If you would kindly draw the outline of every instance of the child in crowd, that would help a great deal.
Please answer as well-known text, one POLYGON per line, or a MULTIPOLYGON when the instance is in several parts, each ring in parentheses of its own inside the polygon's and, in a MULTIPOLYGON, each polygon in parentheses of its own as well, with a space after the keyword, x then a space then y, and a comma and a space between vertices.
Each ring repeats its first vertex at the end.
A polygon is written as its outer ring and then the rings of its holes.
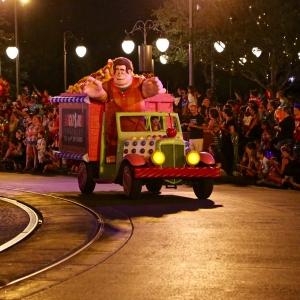
POLYGON ((59 169, 60 167, 60 159, 54 156, 53 150, 49 150, 51 151, 46 151, 45 159, 46 163, 43 169, 43 173, 47 173, 55 171, 59 169))
POLYGON ((255 151, 251 153, 249 159, 249 166, 245 169, 245 173, 244 173, 246 178, 250 178, 254 179, 257 178, 258 172, 260 168, 260 162, 255 151))
POLYGON ((247 132, 249 130, 252 118, 252 117, 249 111, 249 107, 247 107, 245 113, 244 112, 243 123, 243 132, 247 132))
POLYGON ((264 146, 266 142, 267 138, 266 137, 267 133, 269 130, 269 122, 267 120, 263 120, 261 123, 262 131, 260 143, 262 148, 264 148, 264 146))
POLYGON ((270 165, 269 159, 265 156, 265 150, 261 149, 260 149, 258 150, 257 151, 257 156, 260 162, 260 167, 257 173, 257 177, 260 179, 265 179, 269 173, 270 165))
POLYGON ((262 142, 261 143, 261 149, 265 150, 265 156, 269 159, 275 156, 275 151, 273 143, 274 136, 274 132, 270 130, 266 130, 264 137, 264 141, 262 142))

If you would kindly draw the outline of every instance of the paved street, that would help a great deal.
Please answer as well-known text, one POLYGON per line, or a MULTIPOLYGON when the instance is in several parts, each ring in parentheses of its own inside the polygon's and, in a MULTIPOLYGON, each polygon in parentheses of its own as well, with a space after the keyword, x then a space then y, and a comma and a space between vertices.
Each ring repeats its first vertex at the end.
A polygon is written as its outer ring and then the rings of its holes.
MULTIPOLYGON (((22 188, 26 190, 47 193, 77 201, 89 206, 102 215, 106 224, 114 223, 114 228, 108 226, 103 230, 109 232, 110 236, 102 237, 94 247, 103 247, 108 254, 100 260, 95 260, 93 267, 80 274, 62 282, 44 289, 25 298, 30 300, 45 299, 97 299, 118 300, 140 299, 144 300, 177 299, 279 299, 300 299, 300 191, 270 189, 252 186, 216 185, 210 200, 198 201, 189 187, 183 186, 177 190, 163 189, 161 195, 155 196, 145 192, 138 202, 124 200, 121 187, 114 185, 97 185, 95 193, 90 196, 83 196, 79 193, 76 178, 64 176, 45 177, 37 175, 0 173, 1 183, 5 196, 14 195, 14 191, 7 191, 7 187, 22 188), (126 232, 127 240, 118 229, 118 222, 123 226, 127 221, 132 233, 126 232), (123 240, 119 247, 112 249, 109 241, 113 238, 123 240)), ((0 299, 18 299, 16 292, 0 290, 0 299)), ((34 279, 23 284, 22 288, 29 290, 34 286, 34 279)), ((72 269, 72 262, 65 262, 63 268, 72 269)), ((83 262, 84 255, 79 254, 78 259, 83 262)), ((36 275, 36 281, 43 275, 36 275)))

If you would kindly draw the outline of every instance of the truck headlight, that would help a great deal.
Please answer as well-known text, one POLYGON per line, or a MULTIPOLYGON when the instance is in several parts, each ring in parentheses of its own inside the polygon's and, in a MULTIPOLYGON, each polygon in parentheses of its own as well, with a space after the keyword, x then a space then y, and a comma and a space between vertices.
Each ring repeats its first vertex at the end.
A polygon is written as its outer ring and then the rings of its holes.
POLYGON ((186 160, 189 165, 193 166, 197 165, 200 161, 200 155, 197 151, 193 151, 193 150, 189 152, 188 152, 186 156, 186 160))
POLYGON ((162 152, 158 150, 157 150, 153 152, 151 156, 151 161, 156 165, 162 165, 165 161, 165 154, 162 152))

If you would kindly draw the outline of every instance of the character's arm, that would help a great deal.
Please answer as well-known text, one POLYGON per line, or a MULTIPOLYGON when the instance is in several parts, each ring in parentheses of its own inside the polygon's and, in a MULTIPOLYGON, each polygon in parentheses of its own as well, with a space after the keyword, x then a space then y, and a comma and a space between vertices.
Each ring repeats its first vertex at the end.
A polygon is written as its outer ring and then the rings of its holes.
POLYGON ((163 86, 160 80, 156 77, 151 77, 153 78, 146 79, 142 84, 142 94, 144 98, 147 98, 155 96, 157 94, 165 93, 166 91, 163 87, 163 86))
POLYGON ((85 83, 85 85, 83 89, 83 92, 87 94, 90 97, 101 101, 105 101, 107 98, 107 93, 103 88, 102 83, 98 80, 92 77, 88 77, 85 83))

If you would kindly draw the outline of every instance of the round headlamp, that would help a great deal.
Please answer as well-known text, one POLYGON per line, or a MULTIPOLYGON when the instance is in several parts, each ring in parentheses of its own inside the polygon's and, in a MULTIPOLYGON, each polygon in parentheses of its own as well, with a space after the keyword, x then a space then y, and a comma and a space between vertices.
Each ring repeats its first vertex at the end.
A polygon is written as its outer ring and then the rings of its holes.
POLYGON ((162 165, 165 161, 165 154, 162 152, 158 150, 157 150, 153 152, 151 156, 151 161, 156 165, 162 165))
POLYGON ((197 165, 200 161, 200 155, 197 151, 193 151, 193 150, 189 152, 188 153, 186 156, 186 160, 189 165, 193 166, 197 165))

